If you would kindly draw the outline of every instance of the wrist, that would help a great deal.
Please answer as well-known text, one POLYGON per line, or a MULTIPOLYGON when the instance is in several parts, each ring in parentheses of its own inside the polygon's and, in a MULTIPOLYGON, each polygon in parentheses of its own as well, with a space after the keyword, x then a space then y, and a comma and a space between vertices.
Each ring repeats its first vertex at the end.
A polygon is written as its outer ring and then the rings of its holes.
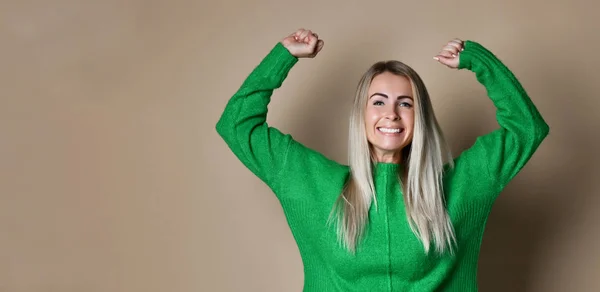
POLYGON ((298 57, 293 54, 290 50, 288 46, 282 41, 279 41, 276 46, 280 47, 286 54, 293 58, 298 59, 298 57))

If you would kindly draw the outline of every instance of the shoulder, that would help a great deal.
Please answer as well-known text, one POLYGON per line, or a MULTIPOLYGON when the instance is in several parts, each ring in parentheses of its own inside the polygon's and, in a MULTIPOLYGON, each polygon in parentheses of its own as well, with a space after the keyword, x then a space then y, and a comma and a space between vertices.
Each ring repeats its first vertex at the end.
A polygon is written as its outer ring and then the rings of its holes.
POLYGON ((326 156, 322 153, 293 140, 289 149, 286 163, 279 178, 280 182, 279 190, 288 197, 308 199, 313 199, 325 197, 336 196, 341 192, 348 178, 350 171, 349 166, 338 162, 326 156))
POLYGON ((286 170, 299 174, 310 175, 343 175, 349 173, 349 166, 339 162, 325 155, 316 149, 308 147, 307 146, 296 141, 292 141, 290 146, 286 170))
POLYGON ((452 160, 453 165, 445 164, 444 185, 446 195, 450 205, 460 205, 469 204, 479 206, 493 202, 499 191, 497 181, 493 176, 491 176, 484 157, 487 155, 484 147, 477 147, 478 141, 475 146, 465 150, 452 160))

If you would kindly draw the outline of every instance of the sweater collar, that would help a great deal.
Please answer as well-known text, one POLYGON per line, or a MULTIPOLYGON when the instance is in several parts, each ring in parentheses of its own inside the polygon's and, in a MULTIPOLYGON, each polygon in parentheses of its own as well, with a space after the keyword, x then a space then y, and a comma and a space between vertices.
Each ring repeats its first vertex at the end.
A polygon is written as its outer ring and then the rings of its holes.
POLYGON ((403 165, 402 163, 394 163, 380 162, 376 162, 374 165, 373 169, 375 173, 380 174, 389 174, 394 173, 394 174, 398 173, 398 171, 402 169, 403 165))

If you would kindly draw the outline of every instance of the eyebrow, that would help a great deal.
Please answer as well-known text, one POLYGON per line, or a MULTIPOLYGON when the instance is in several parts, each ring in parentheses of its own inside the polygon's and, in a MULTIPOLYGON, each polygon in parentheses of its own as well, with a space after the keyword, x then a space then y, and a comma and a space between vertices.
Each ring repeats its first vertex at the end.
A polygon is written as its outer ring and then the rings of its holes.
MULTIPOLYGON (((381 93, 375 92, 377 93, 373 93, 370 97, 371 98, 377 95, 377 96, 381 96, 385 98, 389 98, 388 95, 381 93)), ((402 96, 398 96, 397 99, 400 99, 407 98, 411 100, 413 100, 413 98, 411 96, 403 95, 402 96)))

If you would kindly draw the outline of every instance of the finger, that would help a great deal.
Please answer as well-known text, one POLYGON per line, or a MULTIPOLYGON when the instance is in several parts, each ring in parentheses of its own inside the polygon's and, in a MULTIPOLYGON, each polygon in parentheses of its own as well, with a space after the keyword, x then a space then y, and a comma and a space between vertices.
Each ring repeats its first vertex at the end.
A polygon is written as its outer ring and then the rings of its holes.
POLYGON ((324 41, 322 40, 318 40, 316 51, 316 53, 320 52, 324 45, 324 41))
POLYGON ((307 34, 305 38, 305 42, 310 45, 316 45, 317 38, 315 38, 311 30, 307 30, 307 34))
POLYGON ((438 55, 448 58, 452 58, 454 57, 452 53, 453 52, 450 52, 446 50, 442 50, 438 55))
POLYGON ((452 41, 450 42, 449 42, 447 46, 450 46, 456 48, 456 52, 455 53, 457 54, 461 52, 462 50, 463 52, 463 48, 462 44, 452 41))
POLYGON ((443 52, 447 52, 444 54, 449 54, 449 57, 456 57, 458 52, 455 52, 455 50, 448 49, 444 49, 443 52))
POLYGON ((311 58, 313 58, 319 53, 323 46, 323 42, 322 40, 318 40, 313 50, 313 51, 310 55, 311 58))
POLYGON ((444 53, 443 53, 445 57, 452 58, 459 56, 453 52, 447 50, 443 50, 444 53))
POLYGON ((316 47, 321 43, 324 41, 320 40, 318 35, 313 33, 310 37, 310 41, 309 44, 316 47))
POLYGON ((438 55, 434 57, 434 60, 438 61, 439 63, 449 67, 451 66, 449 65, 452 60, 452 59, 439 55, 438 55))
POLYGON ((319 37, 317 33, 313 33, 313 36, 318 39, 319 37))
POLYGON ((302 41, 306 41, 305 40, 310 33, 310 30, 306 30, 302 31, 302 32, 299 38, 301 42, 302 41))
POLYGON ((464 42, 460 39, 456 38, 452 40, 451 39, 450 43, 454 43, 460 45, 464 44, 462 43, 464 42))
POLYGON ((433 59, 441 63, 447 62, 448 58, 442 55, 437 55, 433 57, 433 59))
POLYGON ((448 51, 455 55, 459 53, 459 48, 456 47, 451 45, 448 45, 443 48, 444 51, 448 51))
POLYGON ((297 41, 300 40, 300 37, 304 31, 304 29, 302 28, 298 29, 294 34, 295 38, 297 41))
POLYGON ((460 43, 457 43, 452 41, 448 43, 447 46, 453 47, 457 49, 459 52, 461 47, 462 47, 460 43))
POLYGON ((314 34, 310 34, 306 37, 308 38, 308 43, 310 47, 316 48, 316 46, 318 43, 318 39, 314 34))
POLYGON ((458 39, 454 39, 448 44, 453 45, 454 45, 460 50, 458 51, 463 51, 464 49, 464 42, 460 39, 456 38, 458 39))
POLYGON ((318 41, 315 48, 313 52, 310 56, 312 58, 313 58, 320 52, 324 45, 324 41, 322 40, 318 40, 318 41))

